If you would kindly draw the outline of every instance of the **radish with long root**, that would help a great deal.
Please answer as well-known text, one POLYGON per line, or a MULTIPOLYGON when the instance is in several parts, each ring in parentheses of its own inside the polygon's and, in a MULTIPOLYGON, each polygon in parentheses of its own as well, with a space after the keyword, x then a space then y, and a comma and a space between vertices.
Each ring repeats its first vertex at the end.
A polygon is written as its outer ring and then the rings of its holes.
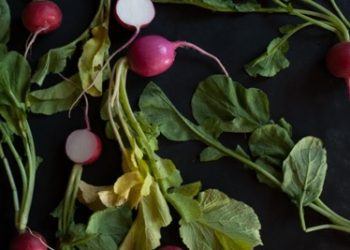
MULTIPOLYGON (((62 212, 63 216, 59 218, 59 231, 64 235, 68 235, 69 233, 70 226, 73 222, 75 203, 77 197, 78 189, 81 178, 82 173, 83 165, 88 165, 94 163, 100 157, 102 150, 102 144, 100 138, 95 134, 91 131, 89 119, 88 114, 89 110, 88 99, 84 94, 86 104, 85 111, 85 118, 86 128, 73 131, 68 137, 66 141, 65 150, 67 155, 69 159, 75 163, 71 172, 70 178, 62 204, 62 212)), ((63 245, 61 249, 64 249, 63 245)))
POLYGON ((22 14, 22 19, 23 23, 27 30, 31 33, 27 41, 24 56, 27 57, 29 52, 33 45, 38 35, 45 34, 49 33, 59 28, 61 24, 62 20, 62 12, 58 5, 52 1, 44 0, 35 0, 27 4, 22 14))
POLYGON ((135 41, 129 50, 127 57, 130 68, 136 73, 144 77, 149 77, 156 76, 168 70, 173 64, 175 60, 176 54, 176 49, 181 48, 188 48, 193 49, 197 51, 203 55, 210 58, 215 61, 226 76, 230 76, 228 72, 220 60, 215 56, 202 49, 196 45, 192 43, 184 41, 178 41, 172 42, 161 36, 157 35, 148 35, 140 38, 135 41))
POLYGON ((342 42, 333 46, 329 51, 327 57, 327 66, 330 72, 335 76, 344 79, 347 85, 348 92, 348 96, 350 99, 350 42, 342 42))
POLYGON ((113 58, 119 53, 125 49, 136 39, 139 34, 141 29, 145 27, 151 23, 155 16, 155 9, 153 4, 151 0, 117 0, 115 5, 114 12, 114 16, 118 23, 127 29, 135 31, 134 32, 130 39, 124 44, 111 54, 99 71, 96 76, 92 83, 85 89, 81 93, 72 105, 70 109, 69 113, 70 115, 71 111, 80 100, 86 93, 89 89, 93 88, 100 76, 110 63, 113 58))

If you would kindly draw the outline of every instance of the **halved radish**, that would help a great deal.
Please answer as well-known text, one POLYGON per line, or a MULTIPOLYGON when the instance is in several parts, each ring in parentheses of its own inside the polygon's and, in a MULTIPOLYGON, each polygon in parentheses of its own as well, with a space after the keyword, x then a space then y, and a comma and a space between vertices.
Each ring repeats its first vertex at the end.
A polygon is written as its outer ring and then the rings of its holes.
POLYGON ((77 164, 91 164, 96 161, 99 157, 101 153, 102 149, 102 144, 100 138, 89 130, 87 129, 80 129, 72 132, 68 137, 66 141, 66 145, 65 147, 68 158, 77 164))

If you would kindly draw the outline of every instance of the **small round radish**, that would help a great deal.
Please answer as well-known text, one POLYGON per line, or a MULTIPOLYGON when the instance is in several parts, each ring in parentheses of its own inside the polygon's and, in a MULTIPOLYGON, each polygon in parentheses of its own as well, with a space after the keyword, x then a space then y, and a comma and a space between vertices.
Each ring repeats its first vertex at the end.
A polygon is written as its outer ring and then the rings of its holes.
POLYGON ((169 246, 164 246, 159 248, 159 250, 184 250, 181 248, 176 246, 168 245, 169 246))
POLYGON ((55 30, 60 27, 62 20, 62 13, 60 9, 57 4, 51 1, 45 0, 36 0, 27 4, 22 14, 22 19, 23 23, 27 30, 31 32, 30 36, 28 38, 25 49, 24 57, 26 58, 36 39, 38 35, 48 33, 55 30))
POLYGON ((195 45, 189 42, 181 41, 172 42, 168 40, 161 36, 155 35, 148 35, 140 38, 135 41, 130 48, 127 56, 130 68, 136 73, 144 77, 150 77, 158 75, 164 72, 170 68, 173 64, 175 59, 176 53, 176 48, 189 48, 193 49, 206 56, 214 60, 220 67, 224 73, 224 74, 228 76, 228 72, 227 71, 219 59, 215 56, 207 52, 195 45))
POLYGON ((350 42, 342 42, 333 46, 329 51, 327 57, 327 66, 330 72, 335 76, 340 78, 344 78, 347 84, 349 95, 350 98, 350 42))
POLYGON ((41 235, 35 232, 26 232, 19 235, 15 238, 13 240, 10 249, 13 250, 48 250, 47 245, 44 237, 41 235))
POLYGON ((43 0, 33 1, 27 4, 23 12, 22 17, 23 23, 27 30, 33 33, 39 32, 42 34, 48 33, 55 30, 60 27, 62 20, 62 13, 60 9, 57 4, 51 1, 43 0))
POLYGON ((68 158, 77 164, 91 164, 96 161, 99 157, 101 153, 102 149, 102 144, 100 139, 97 135, 93 133, 88 129, 80 129, 72 132, 68 137, 66 141, 66 145, 65 147, 68 158))

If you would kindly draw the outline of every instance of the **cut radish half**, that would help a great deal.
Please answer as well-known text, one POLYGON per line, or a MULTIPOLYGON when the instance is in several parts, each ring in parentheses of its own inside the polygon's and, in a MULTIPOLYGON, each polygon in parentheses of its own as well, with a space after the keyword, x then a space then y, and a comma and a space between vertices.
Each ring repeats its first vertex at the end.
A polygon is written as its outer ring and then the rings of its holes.
POLYGON ((80 129, 74 131, 68 136, 65 147, 68 158, 77 164, 91 164, 96 161, 99 157, 101 153, 102 149, 102 144, 100 138, 96 135, 87 129, 80 129))
POLYGON ((155 9, 152 1, 148 0, 118 0, 115 6, 115 16, 118 22, 123 26, 129 29, 134 29, 138 30, 152 22, 155 16, 155 9))

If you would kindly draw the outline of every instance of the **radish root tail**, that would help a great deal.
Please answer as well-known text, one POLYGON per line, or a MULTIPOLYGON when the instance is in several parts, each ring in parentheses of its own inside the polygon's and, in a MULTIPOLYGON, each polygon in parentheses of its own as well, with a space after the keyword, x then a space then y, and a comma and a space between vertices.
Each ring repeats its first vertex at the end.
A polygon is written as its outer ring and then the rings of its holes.
POLYGON ((34 233, 33 232, 28 226, 27 228, 26 228, 29 233, 34 237, 38 239, 47 249, 51 250, 55 250, 54 248, 50 247, 47 243, 43 241, 41 237, 40 237, 34 233))
POLYGON ((31 33, 28 38, 26 42, 25 49, 24 58, 27 58, 29 53, 30 52, 33 45, 36 40, 38 35, 47 28, 43 28, 41 29, 40 29, 34 33, 31 33))
POLYGON ((173 44, 175 44, 175 48, 187 48, 195 50, 201 54, 212 59, 213 60, 217 63, 223 72, 228 78, 229 76, 229 74, 225 67, 218 57, 208 52, 196 45, 192 43, 184 41, 178 41, 173 44))

